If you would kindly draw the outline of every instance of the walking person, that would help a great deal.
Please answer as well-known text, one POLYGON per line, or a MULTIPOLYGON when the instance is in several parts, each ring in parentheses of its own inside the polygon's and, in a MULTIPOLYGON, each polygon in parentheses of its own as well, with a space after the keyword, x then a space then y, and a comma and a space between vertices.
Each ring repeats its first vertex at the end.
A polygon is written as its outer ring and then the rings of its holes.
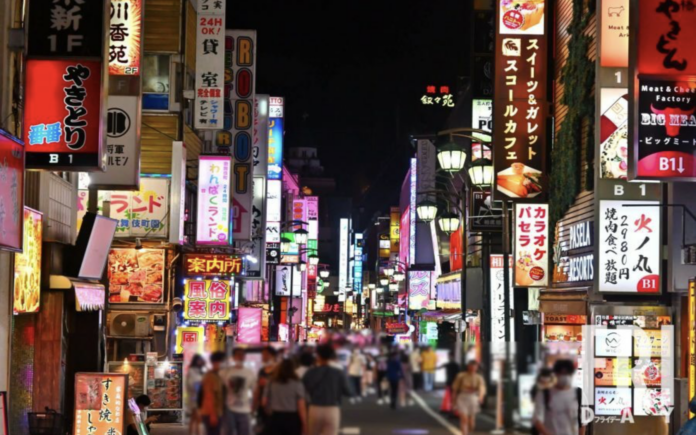
POLYGON ((246 351, 241 348, 234 348, 232 356, 233 360, 231 366, 221 371, 220 375, 224 382, 226 389, 226 398, 225 415, 226 435, 251 435, 251 419, 252 405, 251 401, 256 383, 256 374, 250 369, 245 367, 246 351))
POLYGON ((413 388, 413 379, 411 369, 411 365, 409 356, 406 352, 402 351, 399 358, 400 358, 402 366, 402 370, 403 376, 400 382, 400 393, 399 402, 403 408, 403 406, 413 406, 413 400, 411 395, 413 388))
POLYGON ((334 349, 328 344, 317 346, 317 365, 309 369, 305 375, 303 380, 309 404, 308 423, 308 435, 338 435, 341 415, 340 408, 343 396, 351 397, 353 393, 351 386, 344 372, 330 364, 336 357, 334 349))
POLYGON ((257 382, 252 405, 252 408, 255 413, 257 418, 256 425, 256 431, 261 434, 268 434, 265 430, 269 420, 269 416, 263 406, 261 406, 264 395, 265 389, 277 365, 277 352, 273 347, 269 346, 261 350, 262 366, 257 375, 257 382))
POLYGON ((396 410, 397 406, 397 402, 399 395, 399 385, 402 378, 404 377, 403 368, 398 352, 394 351, 390 354, 387 365, 386 377, 389 383, 390 391, 391 409, 396 410))
POLYGON ((477 360, 471 360, 467 363, 465 372, 459 373, 454 381, 452 388, 455 399, 456 409, 460 417, 460 423, 462 435, 467 435, 474 432, 477 415, 484 400, 486 395, 486 388, 485 381, 478 371, 479 366, 477 360))
MULTIPOLYGON (((543 391, 548 390, 554 387, 555 383, 555 377, 552 370, 548 368, 541 368, 537 376, 535 384, 532 388, 530 393, 532 402, 534 402, 538 394, 543 391)), ((531 429, 531 435, 539 435, 539 432, 535 426, 533 425, 531 429)), ((544 392, 543 394, 548 395, 548 392, 544 392)))
POLYGON ((424 350, 421 354, 422 364, 423 381, 424 385, 424 391, 432 391, 434 387, 435 373, 437 366, 437 356, 434 350, 430 346, 426 346, 424 350))
POLYGON ((387 404, 388 400, 386 393, 386 389, 384 385, 386 381, 387 366, 388 360, 388 356, 386 353, 385 349, 381 349, 379 354, 376 359, 376 384, 378 396, 377 404, 380 405, 387 404))
POLYGON ((296 373, 294 363, 288 359, 284 359, 277 367, 266 386, 262 403, 269 417, 267 434, 272 435, 306 435, 306 413, 305 390, 296 373))
POLYGON ((409 356, 411 366, 412 380, 413 380, 412 384, 413 390, 417 391, 422 389, 423 380, 421 364, 422 364, 421 352, 419 346, 414 346, 413 350, 409 356))
POLYGON ((201 419, 198 413, 198 400, 201 386, 205 370, 206 363, 203 357, 196 353, 192 358, 186 376, 186 414, 189 421, 189 434, 194 435, 199 435, 201 419))
POLYGON ((362 400, 362 384, 364 373, 366 366, 366 362, 365 358, 359 350, 358 348, 354 348, 351 354, 348 365, 348 373, 356 396, 350 400, 353 402, 362 400))
POLYGON ((206 430, 207 435, 220 435, 223 423, 225 394, 225 389, 223 381, 219 374, 222 366, 227 356, 222 352, 216 352, 211 355, 210 360, 212 368, 203 376, 199 401, 199 412, 206 430))
POLYGON ((300 354, 298 360, 299 365, 296 370, 296 374, 301 381, 305 373, 314 365, 315 361, 315 357, 310 350, 303 350, 300 354))
POLYGON ((456 361, 454 349, 449 351, 449 361, 440 368, 444 368, 446 375, 446 387, 441 406, 441 412, 456 414, 456 407, 455 396, 453 393, 453 387, 455 380, 461 371, 461 365, 456 361))
POLYGON ((581 406, 582 394, 580 388, 573 388, 572 381, 575 370, 574 362, 568 360, 556 360, 552 371, 556 378, 555 385, 551 388, 541 390, 536 393, 533 420, 533 424, 540 435, 584 435, 585 427, 581 421, 581 406))

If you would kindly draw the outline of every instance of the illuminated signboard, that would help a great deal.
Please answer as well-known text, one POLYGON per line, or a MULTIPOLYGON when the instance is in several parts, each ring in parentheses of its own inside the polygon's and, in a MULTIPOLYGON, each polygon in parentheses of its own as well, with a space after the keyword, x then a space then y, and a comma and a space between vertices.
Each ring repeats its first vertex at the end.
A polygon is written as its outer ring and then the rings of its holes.
MULTIPOLYGON (((696 394, 696 280, 690 280, 689 283, 688 306, 688 338, 689 342, 688 351, 688 362, 688 389, 689 397, 694 397, 696 394)), ((693 413, 690 413, 690 417, 693 417, 693 413)))
POLYGON ((103 133, 102 128, 102 63, 97 61, 71 60, 37 60, 31 59, 26 62, 25 85, 24 138, 26 138, 26 163, 28 168, 57 170, 64 169, 71 171, 82 170, 86 171, 101 170, 103 165, 102 154, 103 133))
POLYGON ((236 256, 224 254, 205 254, 193 253, 191 254, 184 254, 184 268, 183 272, 184 276, 195 277, 227 277, 241 274, 242 270, 242 258, 236 256))
POLYGON ((3 181, 0 185, 0 209, 4 211, 0 216, 0 249, 15 251, 22 250, 22 237, 24 190, 24 148, 20 141, 0 129, 0 159, 3 163, 0 172, 3 181))
POLYGON ((629 0, 602 0, 601 5, 601 31, 600 58, 602 67, 617 68, 627 68, 629 63, 628 55, 629 51, 629 0))
POLYGON ((284 122, 283 118, 276 118, 270 117, 269 121, 268 146, 268 177, 272 180, 282 180, 282 171, 284 130, 283 126, 284 122))
POLYGON ((75 395, 74 434, 123 434, 126 426, 125 411, 127 404, 128 374, 76 373, 75 378, 75 395))
POLYGON ((498 201, 494 200, 490 189, 485 188, 481 190, 472 190, 471 195, 470 207, 471 231, 502 231, 502 201, 498 201))
POLYGON ((363 289, 363 234, 357 233, 355 237, 353 255, 353 289, 357 294, 361 294, 363 289))
POLYGON ((276 279, 275 296, 301 296, 302 292, 302 274, 295 265, 282 265, 276 267, 276 279))
MULTIPOLYGON (((491 320, 491 341, 494 343, 502 343, 506 342, 505 318, 504 299, 505 295, 504 288, 504 273, 504 256, 501 254, 490 254, 490 282, 491 294, 490 298, 491 320)), ((509 309, 514 310, 514 291, 512 267, 512 257, 509 257, 509 277, 510 281, 509 286, 509 309)), ((515 329, 513 325, 510 329, 510 339, 506 341, 515 342, 515 329)), ((510 322, 514 325, 514 319, 510 318, 510 322)))
POLYGON ((418 163, 417 159, 413 158, 411 160, 410 185, 409 218, 410 219, 408 236, 409 240, 408 246, 409 250, 409 264, 413 264, 416 263, 416 215, 417 195, 418 177, 417 173, 418 171, 418 163))
POLYGON ((430 300, 430 296, 434 285, 432 273, 431 271, 409 271, 409 280, 408 301, 409 309, 414 310, 419 310, 427 308, 430 300))
POLYGON ((420 99, 422 105, 445 107, 451 108, 455 106, 452 93, 449 86, 442 86, 428 85, 424 95, 420 99))
POLYGON ((200 4, 197 16, 195 86, 196 96, 193 116, 195 129, 223 129, 225 72, 225 1, 214 1, 209 4, 200 4))
POLYGON ((177 327, 176 332, 176 344, 175 353, 180 354, 184 353, 184 351, 189 351, 193 353, 202 353, 204 349, 205 335, 204 328, 201 326, 188 326, 186 327, 177 327))
POLYGON ((43 214, 25 207, 23 215, 23 252, 15 254, 14 271, 14 293, 13 313, 18 314, 38 312, 40 303, 41 273, 42 243, 42 228, 43 214))
POLYGON ((269 104, 269 118, 284 118, 284 101, 283 97, 270 97, 269 104))
POLYGON ((545 192, 547 175, 546 167, 547 67, 547 48, 545 32, 545 1, 526 2, 525 7, 518 7, 518 3, 505 0, 497 0, 498 32, 496 39, 495 101, 493 116, 502 127, 495 130, 493 142, 497 148, 494 154, 494 165, 496 176, 496 197, 521 200, 535 198, 545 192))
POLYGON ((280 225, 282 214, 282 180, 271 180, 269 171, 269 179, 267 183, 266 202, 266 243, 280 243, 281 239, 280 232, 280 225))
POLYGON ((607 179, 626 179, 628 167, 628 112, 629 108, 628 89, 624 88, 603 88, 601 94, 600 144, 600 178, 607 179))
POLYGON ((229 209, 231 193, 230 189, 231 177, 231 158, 226 156, 199 156, 199 163, 197 230, 197 245, 228 245, 231 238, 229 209))
POLYGON ((109 57, 109 75, 139 75, 141 60, 141 42, 142 0, 111 0, 110 5, 109 57))
MULTIPOLYGON (((493 117, 493 102, 489 99, 474 99, 472 102, 472 126, 473 128, 490 132, 492 131, 493 117)), ((483 140, 490 141, 491 139, 490 135, 485 135, 474 132, 474 136, 483 140)))
POLYGON ((232 282, 223 280, 192 280, 188 279, 184 281, 184 319, 191 321, 225 321, 229 320, 230 314, 230 303, 232 282))
POLYGON ((318 213, 319 215, 318 200, 319 200, 317 196, 306 196, 305 199, 308 227, 307 229, 309 234, 308 235, 309 239, 317 240, 319 237, 319 232, 318 213))
POLYGON ((578 221, 573 209, 571 208, 564 219, 558 221, 556 228, 556 244, 554 248, 554 257, 553 282, 559 284, 571 284, 576 285, 580 282, 592 282, 594 278, 594 221, 588 220, 578 221), (569 224, 568 220, 574 222, 569 224))
POLYGON ((112 249, 109 254, 108 259, 109 303, 163 303, 164 280, 165 250, 159 249, 112 249))
POLYGON ((619 201, 601 200, 600 204, 599 259, 599 292, 660 293, 660 267, 661 259, 660 226, 661 209, 656 201, 619 201))
POLYGON ((400 216, 398 207, 392 207, 390 210, 390 228, 389 237, 391 245, 391 253, 399 253, 400 233, 400 216))
MULTIPOLYGON (((126 191, 100 191, 98 198, 98 210, 101 214, 104 200, 110 201, 110 217, 117 221, 115 237, 155 237, 163 238, 168 236, 169 228, 167 216, 169 212, 169 192, 170 180, 166 178, 160 178, 142 177, 140 181, 140 189, 132 192, 126 191)), ((78 227, 81 226, 81 222, 89 207, 87 190, 79 190, 78 195, 78 227)))
POLYGON ((259 343, 261 340, 263 308, 254 308, 240 307, 238 311, 238 324, 237 322, 238 331, 237 342, 247 344, 259 343))
POLYGON ((549 228, 548 204, 515 204, 514 210, 515 214, 514 241, 515 250, 514 257, 515 262, 514 273, 515 286, 522 287, 540 287, 547 286, 549 282, 549 228))
POLYGON ((348 279, 348 249, 349 219, 342 218, 344 219, 340 219, 339 238, 339 278, 338 289, 341 290, 346 288, 348 279))

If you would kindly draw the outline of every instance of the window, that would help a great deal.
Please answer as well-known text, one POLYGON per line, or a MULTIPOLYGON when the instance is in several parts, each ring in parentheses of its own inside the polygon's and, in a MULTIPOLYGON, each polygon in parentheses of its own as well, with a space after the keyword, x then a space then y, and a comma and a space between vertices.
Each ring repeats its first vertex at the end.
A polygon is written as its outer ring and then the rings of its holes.
POLYGON ((143 60, 143 110, 169 110, 170 84, 170 55, 166 54, 145 54, 143 60))

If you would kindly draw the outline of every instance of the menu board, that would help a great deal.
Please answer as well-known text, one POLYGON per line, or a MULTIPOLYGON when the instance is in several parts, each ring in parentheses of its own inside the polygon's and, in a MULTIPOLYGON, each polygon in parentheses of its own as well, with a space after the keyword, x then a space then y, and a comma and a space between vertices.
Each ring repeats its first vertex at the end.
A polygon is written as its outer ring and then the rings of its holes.
POLYGON ((145 393, 144 385, 145 387, 145 365, 142 363, 133 363, 111 362, 109 365, 109 373, 128 374, 128 383, 127 398, 132 399, 136 398, 145 393))
POLYGON ((109 303, 144 303, 157 304, 163 302, 163 294, 165 251, 157 249, 112 249, 108 255, 109 303))
POLYGON ((183 406, 183 382, 182 363, 177 363, 163 362, 156 365, 151 365, 147 366, 147 394, 150 398, 152 402, 149 408, 151 410, 174 409, 181 409, 183 406))
POLYGON ((79 373, 75 374, 74 434, 118 434, 123 433, 125 426, 125 421, 124 417, 126 401, 123 395, 127 388, 127 376, 119 374, 91 373, 79 373))
POLYGON ((43 217, 41 213, 25 207, 23 224, 24 228, 23 239, 24 252, 15 254, 13 312, 14 314, 33 313, 39 312, 41 279, 42 237, 42 227, 43 217))

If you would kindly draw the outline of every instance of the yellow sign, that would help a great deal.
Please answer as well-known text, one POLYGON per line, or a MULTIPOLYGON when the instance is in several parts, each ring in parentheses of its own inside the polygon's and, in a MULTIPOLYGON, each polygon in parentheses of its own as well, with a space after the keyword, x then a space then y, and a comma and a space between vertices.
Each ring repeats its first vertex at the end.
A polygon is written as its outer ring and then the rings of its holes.
POLYGON ((35 313, 39 311, 41 278, 42 234, 42 213, 24 207, 24 216, 23 253, 15 255, 14 274, 14 301, 13 310, 14 314, 35 313))
POLYGON ((199 321, 228 321, 230 316, 231 281, 213 280, 190 280, 186 279, 184 287, 185 302, 184 311, 184 317, 186 320, 199 321))
POLYGON ((204 328, 201 326, 196 326, 192 327, 178 327, 176 331, 176 344, 175 353, 179 354, 184 353, 185 348, 199 354, 203 353, 204 337, 205 337, 204 328))
POLYGON ((400 213, 398 207, 392 207, 390 210, 390 232, 391 252, 395 253, 399 252, 400 230, 400 213))

